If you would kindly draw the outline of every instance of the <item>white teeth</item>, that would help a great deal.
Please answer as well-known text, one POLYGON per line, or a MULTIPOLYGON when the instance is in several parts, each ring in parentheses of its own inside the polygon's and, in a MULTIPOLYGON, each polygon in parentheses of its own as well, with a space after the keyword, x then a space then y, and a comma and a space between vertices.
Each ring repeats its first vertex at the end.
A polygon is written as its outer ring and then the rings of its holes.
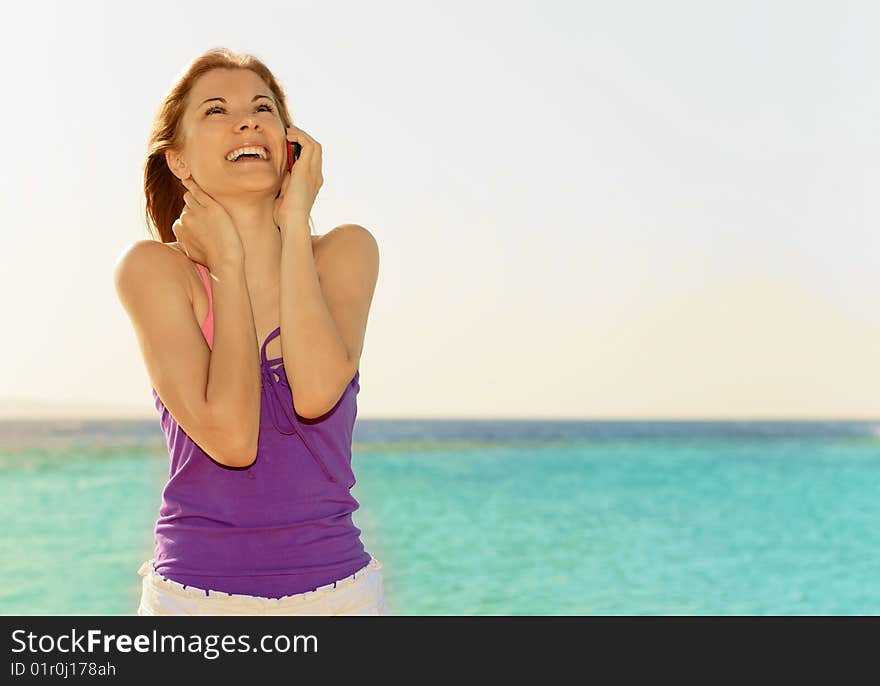
POLYGON ((229 153, 226 157, 227 160, 232 161, 236 161, 242 154, 249 153, 257 154, 264 160, 268 159, 267 151, 263 147, 251 146, 245 146, 229 153))

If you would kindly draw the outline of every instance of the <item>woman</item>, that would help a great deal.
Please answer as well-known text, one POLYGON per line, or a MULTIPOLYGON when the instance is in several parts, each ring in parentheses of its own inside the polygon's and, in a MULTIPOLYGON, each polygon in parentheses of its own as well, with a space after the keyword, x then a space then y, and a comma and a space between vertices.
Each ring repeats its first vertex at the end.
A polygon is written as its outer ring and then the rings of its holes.
POLYGON ((355 224, 343 225, 320 237, 310 234, 310 212, 321 184, 322 146, 291 122, 283 92, 271 72, 255 57, 214 49, 195 59, 173 86, 154 120, 145 172, 147 220, 160 239, 138 241, 120 258, 114 275, 118 295, 133 324, 151 381, 171 464, 155 529, 155 555, 138 570, 143 577, 139 614, 387 614, 380 562, 365 550, 351 515, 360 506, 352 496, 351 442, 359 383, 358 366, 378 271, 378 246, 369 231, 355 224), (288 173, 288 142, 299 143, 301 152, 288 173))

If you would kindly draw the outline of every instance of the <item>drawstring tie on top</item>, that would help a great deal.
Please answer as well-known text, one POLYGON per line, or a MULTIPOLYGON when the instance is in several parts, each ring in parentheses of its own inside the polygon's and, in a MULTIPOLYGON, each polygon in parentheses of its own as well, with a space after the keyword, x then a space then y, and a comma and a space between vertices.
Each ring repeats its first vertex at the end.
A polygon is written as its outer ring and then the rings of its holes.
POLYGON ((297 434, 328 480, 332 482, 337 481, 329 471, 307 438, 296 415, 295 409, 289 414, 285 399, 289 399, 292 407, 292 393, 283 368, 283 358, 274 358, 270 361, 266 357, 266 347, 271 340, 280 334, 280 326, 267 337, 261 348, 261 374, 263 382, 263 391, 268 402, 272 423, 279 432, 285 435, 297 434), (277 410, 279 404, 283 413, 287 417, 291 430, 284 430, 279 424, 277 410))

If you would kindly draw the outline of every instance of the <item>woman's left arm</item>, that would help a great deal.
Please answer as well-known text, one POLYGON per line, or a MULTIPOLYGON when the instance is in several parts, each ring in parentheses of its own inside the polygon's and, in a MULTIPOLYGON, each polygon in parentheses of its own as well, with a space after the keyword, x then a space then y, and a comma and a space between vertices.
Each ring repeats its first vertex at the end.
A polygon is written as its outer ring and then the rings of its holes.
POLYGON ((356 224, 342 225, 322 236, 317 249, 320 255, 321 275, 319 279, 307 224, 298 230, 282 229, 280 313, 282 335, 282 354, 295 401, 296 413, 305 418, 320 417, 335 406, 358 369, 365 336, 368 316, 378 276, 379 258, 377 242, 368 230, 356 224))

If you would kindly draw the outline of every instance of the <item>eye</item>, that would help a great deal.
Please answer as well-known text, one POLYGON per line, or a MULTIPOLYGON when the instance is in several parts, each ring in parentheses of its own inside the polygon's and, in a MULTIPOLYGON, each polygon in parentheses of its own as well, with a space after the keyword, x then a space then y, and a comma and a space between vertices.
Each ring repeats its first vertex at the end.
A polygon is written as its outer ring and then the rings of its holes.
MULTIPOLYGON (((206 116, 212 114, 216 110, 226 112, 225 108, 221 106, 215 105, 206 110, 205 113, 206 116)), ((267 109, 265 111, 274 112, 273 108, 270 104, 266 103, 262 103, 256 107, 259 112, 259 108, 264 107, 267 109)))

